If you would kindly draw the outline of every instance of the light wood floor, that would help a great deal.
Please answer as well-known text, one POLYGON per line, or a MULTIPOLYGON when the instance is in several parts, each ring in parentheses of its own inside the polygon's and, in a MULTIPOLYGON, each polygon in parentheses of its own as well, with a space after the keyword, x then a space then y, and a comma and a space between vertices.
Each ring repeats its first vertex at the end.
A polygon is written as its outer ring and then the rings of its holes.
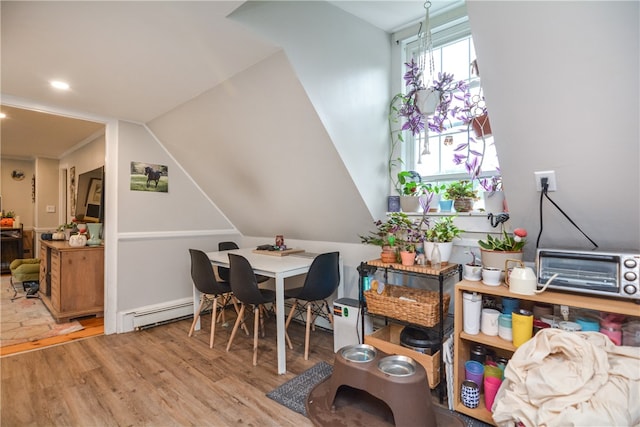
POLYGON ((210 315, 203 318, 205 327, 191 338, 187 336, 191 320, 186 320, 131 333, 94 337, 25 353, 1 357, 1 407, 0 426, 103 426, 108 425, 141 426, 172 426, 176 425, 219 426, 237 425, 256 426, 311 426, 310 420, 270 400, 265 394, 281 384, 323 360, 333 364, 333 338, 331 333, 319 330, 312 332, 312 342, 309 361, 304 360, 304 325, 292 323, 288 331, 295 348, 287 351, 287 375, 277 375, 274 316, 266 320, 266 337, 260 339, 257 368, 252 366, 252 337, 238 333, 229 354, 225 350, 231 327, 217 327, 214 349, 208 347, 210 315))

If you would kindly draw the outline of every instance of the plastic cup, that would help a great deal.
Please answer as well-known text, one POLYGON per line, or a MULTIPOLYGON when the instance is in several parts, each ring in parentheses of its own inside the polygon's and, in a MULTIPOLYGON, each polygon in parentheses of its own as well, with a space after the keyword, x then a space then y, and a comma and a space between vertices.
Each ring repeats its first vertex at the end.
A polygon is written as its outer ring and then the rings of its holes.
POLYGON ((488 364, 484 366, 484 375, 485 381, 487 377, 494 377, 499 379, 502 380, 503 376, 503 371, 499 366, 495 365, 490 365, 488 364))
POLYGON ((516 298, 507 297, 503 297, 502 300, 502 312, 503 314, 507 314, 510 316, 513 311, 517 311, 519 308, 520 300, 516 298))
POLYGON ((492 412, 492 407, 497 393, 501 385, 502 381, 500 378, 493 377, 485 377, 484 382, 484 396, 486 409, 492 412))
POLYGON ((473 382, 477 384, 481 390, 483 385, 484 369, 484 365, 476 361, 466 361, 465 364, 465 379, 473 382))

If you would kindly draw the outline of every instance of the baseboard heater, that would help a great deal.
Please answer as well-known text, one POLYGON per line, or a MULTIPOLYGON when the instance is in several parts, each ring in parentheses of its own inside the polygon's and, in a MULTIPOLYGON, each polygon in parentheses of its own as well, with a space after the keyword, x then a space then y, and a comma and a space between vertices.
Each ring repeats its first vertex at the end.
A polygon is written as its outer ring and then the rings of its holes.
POLYGON ((189 298, 188 300, 175 301, 171 304, 165 305, 148 306, 140 309, 132 313, 133 330, 141 330, 193 317, 193 300, 189 298))

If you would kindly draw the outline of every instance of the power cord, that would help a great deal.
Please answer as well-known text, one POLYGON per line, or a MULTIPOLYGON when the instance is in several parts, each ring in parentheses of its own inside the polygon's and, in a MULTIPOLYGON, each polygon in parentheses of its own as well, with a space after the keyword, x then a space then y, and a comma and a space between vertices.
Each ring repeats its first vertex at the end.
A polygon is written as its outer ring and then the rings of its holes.
POLYGON ((540 228, 536 243, 536 248, 538 248, 540 240, 543 230, 543 202, 545 197, 566 217, 573 226, 593 244, 596 249, 599 246, 588 236, 584 233, 581 229, 560 207, 549 197, 548 192, 548 178, 544 177, 541 180, 541 187, 542 187, 539 206, 540 228))

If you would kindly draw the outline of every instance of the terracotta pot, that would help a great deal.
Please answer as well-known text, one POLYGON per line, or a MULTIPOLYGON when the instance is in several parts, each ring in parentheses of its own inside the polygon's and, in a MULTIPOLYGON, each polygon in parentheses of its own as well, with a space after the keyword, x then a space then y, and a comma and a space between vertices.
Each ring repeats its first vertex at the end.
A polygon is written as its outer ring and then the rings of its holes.
POLYGON ((400 253, 402 266, 403 265, 407 266, 411 266, 415 264, 415 256, 416 256, 415 252, 401 251, 400 253))
POLYGON ((492 132, 488 116, 486 113, 473 119, 472 124, 476 137, 480 138, 492 135, 492 132))
POLYGON ((395 263, 396 261, 396 252, 392 250, 383 250, 381 253, 381 261, 384 263, 395 263))

